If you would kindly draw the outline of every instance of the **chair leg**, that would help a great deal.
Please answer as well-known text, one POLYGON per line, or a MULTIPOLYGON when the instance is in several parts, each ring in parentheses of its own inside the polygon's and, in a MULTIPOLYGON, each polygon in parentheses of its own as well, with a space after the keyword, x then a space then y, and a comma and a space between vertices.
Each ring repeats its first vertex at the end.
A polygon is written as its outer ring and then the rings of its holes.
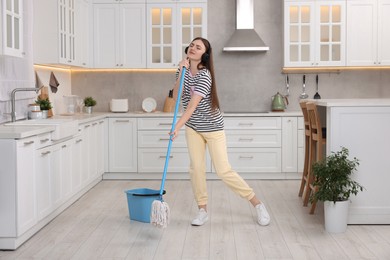
POLYGON ((308 176, 309 152, 309 140, 307 136, 305 138, 305 152, 304 167, 302 175, 302 178, 300 187, 298 196, 301 197, 302 197, 304 190, 305 187, 308 180, 308 176))
POLYGON ((314 146, 316 145, 315 142, 316 141, 310 140, 310 142, 309 147, 310 147, 309 151, 308 170, 307 180, 306 184, 305 191, 303 199, 303 206, 307 207, 306 206, 308 205, 312 189, 310 187, 313 181, 313 179, 311 171, 312 164, 314 161, 315 155, 315 151, 314 146))

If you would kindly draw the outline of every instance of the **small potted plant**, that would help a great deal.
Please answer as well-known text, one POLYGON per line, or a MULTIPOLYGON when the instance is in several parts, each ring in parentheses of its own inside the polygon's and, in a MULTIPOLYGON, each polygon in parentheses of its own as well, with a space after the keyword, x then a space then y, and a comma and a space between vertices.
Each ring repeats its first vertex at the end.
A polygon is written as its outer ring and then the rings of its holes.
POLYGON ((42 112, 42 118, 47 118, 48 116, 48 112, 52 107, 52 105, 49 99, 50 98, 43 98, 38 97, 38 99, 34 102, 39 105, 42 112))
POLYGON ((92 113, 92 107, 96 105, 97 104, 96 100, 95 100, 91 97, 85 97, 84 99, 85 111, 88 113, 92 113))
POLYGON ((318 200, 324 202, 325 228, 328 232, 337 233, 345 232, 347 228, 348 210, 350 201, 348 200, 352 194, 356 195, 359 191, 363 191, 363 187, 357 182, 352 179, 351 176, 357 168, 359 161, 355 156, 352 160, 348 159, 349 151, 346 147, 341 147, 341 151, 333 152, 322 160, 313 164, 312 169, 312 173, 314 177, 314 181, 313 185, 317 188, 316 192, 310 196, 311 202, 318 200))

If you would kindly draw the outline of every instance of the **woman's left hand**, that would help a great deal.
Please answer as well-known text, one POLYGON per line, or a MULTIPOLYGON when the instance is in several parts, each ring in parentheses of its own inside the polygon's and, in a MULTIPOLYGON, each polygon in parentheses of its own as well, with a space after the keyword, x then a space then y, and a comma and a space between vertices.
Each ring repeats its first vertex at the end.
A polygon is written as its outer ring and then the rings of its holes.
POLYGON ((172 141, 179 135, 179 131, 175 129, 173 131, 169 133, 170 137, 172 141))

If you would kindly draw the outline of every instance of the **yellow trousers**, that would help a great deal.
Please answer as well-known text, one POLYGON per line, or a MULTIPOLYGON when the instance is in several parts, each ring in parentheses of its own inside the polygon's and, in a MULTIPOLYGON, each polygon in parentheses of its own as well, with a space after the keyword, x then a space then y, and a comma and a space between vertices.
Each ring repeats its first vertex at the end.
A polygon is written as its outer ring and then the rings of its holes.
POLYGON ((208 199, 206 179, 206 163, 205 159, 206 155, 206 144, 208 149, 215 169, 217 174, 228 187, 234 192, 243 198, 250 200, 255 196, 253 190, 239 174, 232 169, 228 159, 225 133, 224 131, 206 132, 197 132, 186 126, 186 137, 190 160, 190 167, 189 171, 195 199, 198 205, 207 205, 208 199))

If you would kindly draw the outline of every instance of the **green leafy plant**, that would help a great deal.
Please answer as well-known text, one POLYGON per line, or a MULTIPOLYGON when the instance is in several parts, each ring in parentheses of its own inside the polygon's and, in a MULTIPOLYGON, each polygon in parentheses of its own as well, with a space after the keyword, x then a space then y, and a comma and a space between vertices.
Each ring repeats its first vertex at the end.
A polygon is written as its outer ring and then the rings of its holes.
POLYGON ((42 99, 38 97, 38 99, 34 102, 39 105, 41 110, 50 110, 52 107, 50 100, 48 98, 42 99))
POLYGON ((333 152, 328 156, 322 160, 313 164, 312 173, 315 179, 313 185, 319 189, 309 198, 312 202, 316 200, 323 201, 331 201, 335 202, 348 200, 351 195, 352 194, 356 195, 359 191, 363 191, 363 187, 357 182, 351 179, 351 175, 357 168, 359 161, 355 156, 352 161, 348 159, 349 151, 346 147, 341 147, 341 150, 337 152, 333 152))
POLYGON ((96 105, 98 103, 91 97, 85 97, 84 100, 84 105, 87 107, 92 107, 96 105))

